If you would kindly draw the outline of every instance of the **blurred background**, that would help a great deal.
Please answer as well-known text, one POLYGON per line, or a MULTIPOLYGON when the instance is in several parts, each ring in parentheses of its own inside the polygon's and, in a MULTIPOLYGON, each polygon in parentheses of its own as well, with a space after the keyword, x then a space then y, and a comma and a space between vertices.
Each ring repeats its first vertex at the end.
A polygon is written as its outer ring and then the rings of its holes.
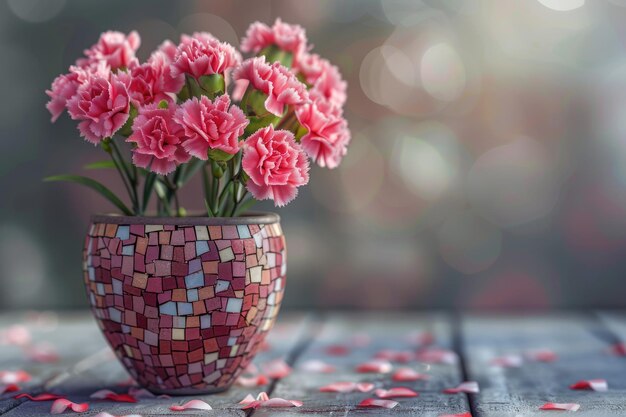
MULTIPOLYGON (((346 114, 354 136, 347 156, 338 170, 313 169, 311 181, 294 202, 279 211, 289 247, 289 274, 285 308, 413 308, 534 309, 626 306, 626 0, 482 0, 184 1, 8 0, 0 3, 0 262, 0 308, 86 308, 81 272, 81 251, 90 213, 112 211, 110 204, 89 190, 70 184, 42 184, 41 177, 59 173, 83 173, 82 165, 103 159, 102 151, 83 141, 66 115, 52 127, 43 90, 106 30, 139 31, 143 42, 138 56, 144 60, 165 37, 177 42, 181 33, 203 30, 237 46, 251 21, 273 22, 276 17, 305 26, 316 52, 337 64, 350 85, 346 114)), ((193 188, 184 197, 187 209, 203 208, 193 188)), ((110 187, 122 192, 117 176, 93 173, 110 187)), ((271 203, 258 206, 272 211, 271 203)))

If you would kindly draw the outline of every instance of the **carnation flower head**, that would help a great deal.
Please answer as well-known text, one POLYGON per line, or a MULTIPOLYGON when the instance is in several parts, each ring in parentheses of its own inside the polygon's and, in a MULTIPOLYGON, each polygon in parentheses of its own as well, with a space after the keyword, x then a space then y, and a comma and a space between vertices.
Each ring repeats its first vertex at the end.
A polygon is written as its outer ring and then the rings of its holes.
POLYGON ((149 59, 150 62, 155 55, 163 54, 167 58, 170 63, 174 60, 177 50, 177 45, 170 40, 166 40, 161 43, 153 53, 149 59))
POLYGON ((208 34, 204 33, 198 33, 191 37, 183 37, 181 43, 178 47, 174 58, 172 71, 174 75, 183 74, 189 74, 197 79, 204 75, 220 74, 224 75, 226 71, 240 64, 241 60, 241 55, 236 51, 232 45, 220 41, 208 34))
POLYGON ((309 163, 305 153, 295 141, 292 133, 285 130, 275 130, 272 125, 258 130, 245 141, 242 160, 242 166, 249 178, 246 184, 247 189, 256 200, 273 199, 276 206, 283 206, 295 198, 297 194, 297 187, 307 184, 309 179, 309 163))
POLYGON ((325 59, 316 54, 310 54, 306 53, 294 68, 302 75, 307 84, 320 93, 328 100, 339 106, 344 106, 346 99, 347 83, 343 80, 338 68, 325 59))
POLYGON ((307 129, 307 133, 300 140, 302 147, 309 156, 321 167, 336 168, 347 151, 347 147, 351 137, 347 122, 342 116, 341 109, 319 93, 312 91, 311 96, 311 101, 297 108, 296 115, 301 125, 307 129))
POLYGON ((308 101, 308 93, 305 85, 299 81, 291 71, 277 62, 270 64, 266 62, 264 56, 251 58, 246 60, 234 71, 233 76, 235 80, 247 82, 253 88, 268 96, 265 102, 265 108, 271 113, 277 116, 282 116, 285 105, 299 105, 308 101))
POLYGON ((266 48, 273 45, 284 51, 292 53, 294 64, 299 61, 300 56, 307 51, 307 39, 305 30, 299 25, 293 25, 282 22, 279 17, 271 27, 261 22, 256 22, 251 24, 241 42, 241 50, 248 53, 257 53, 266 48))
POLYGON ((84 51, 86 58, 78 59, 77 65, 82 67, 102 61, 106 62, 112 69, 127 68, 135 65, 137 63, 135 54, 141 43, 140 35, 135 31, 130 32, 128 36, 121 32, 115 31, 109 31, 102 33, 97 43, 90 48, 84 51))
POLYGON ((82 137, 92 143, 97 144, 103 139, 111 136, 124 125, 129 116, 130 106, 130 99, 128 88, 131 79, 126 72, 105 74, 98 72, 93 73, 87 72, 80 75, 86 77, 75 93, 67 102, 68 113, 73 120, 80 120, 78 127, 82 137))
POLYGON ((133 103, 137 106, 165 100, 171 103, 175 103, 175 96, 181 89, 185 82, 183 73, 173 77, 170 63, 166 54, 162 52, 155 52, 146 63, 134 67, 131 71, 131 82, 129 88, 130 95, 133 103))
POLYGON ((228 95, 222 95, 211 101, 208 97, 192 98, 181 104, 175 114, 174 118, 184 129, 185 139, 183 145, 189 154, 203 160, 207 160, 209 149, 218 149, 229 154, 235 154, 240 150, 239 139, 249 122, 241 109, 231 103, 228 95))
POLYGON ((140 108, 139 113, 133 122, 132 133, 126 140, 136 145, 133 149, 133 162, 136 166, 148 169, 158 174, 165 175, 175 170, 178 165, 189 161, 191 157, 184 149, 182 145, 183 127, 174 121, 175 108, 161 108, 154 102, 140 108))

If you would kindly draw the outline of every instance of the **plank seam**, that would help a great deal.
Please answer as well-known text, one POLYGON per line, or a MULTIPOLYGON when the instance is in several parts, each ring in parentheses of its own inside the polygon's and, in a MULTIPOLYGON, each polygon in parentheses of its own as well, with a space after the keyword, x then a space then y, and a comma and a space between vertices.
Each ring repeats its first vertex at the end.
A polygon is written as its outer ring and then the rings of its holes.
MULTIPOLYGON (((454 313, 450 321, 452 334, 451 337, 453 349, 457 353, 459 360, 459 365, 463 381, 467 381, 471 379, 470 377, 469 370, 465 357, 465 345, 462 333, 462 318, 460 313, 454 313)), ((470 414, 474 417, 479 417, 477 405, 472 395, 465 393, 465 396, 469 407, 470 414)))

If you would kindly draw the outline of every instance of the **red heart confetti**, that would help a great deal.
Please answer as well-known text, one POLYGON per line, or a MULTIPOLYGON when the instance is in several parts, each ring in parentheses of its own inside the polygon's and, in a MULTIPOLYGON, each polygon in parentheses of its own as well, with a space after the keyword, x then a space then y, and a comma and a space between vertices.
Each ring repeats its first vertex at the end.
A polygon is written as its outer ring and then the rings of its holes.
POLYGON ((267 362, 261 365, 262 370, 266 376, 272 379, 279 379, 283 378, 287 376, 291 373, 291 367, 285 362, 281 359, 277 359, 272 361, 267 362))
POLYGON ((402 398, 417 397, 419 394, 411 389, 403 387, 398 387, 394 388, 387 389, 377 389, 375 392, 376 396, 383 399, 396 398, 402 398))
POLYGON ((472 417, 471 413, 467 412, 463 412, 465 413, 453 414, 444 414, 437 416, 440 417, 472 417))
POLYGON ((570 389, 577 390, 591 390, 601 392, 608 391, 608 385, 606 379, 591 379, 589 380, 581 380, 571 385, 570 384, 570 389))
POLYGON ((201 400, 195 399, 187 402, 181 405, 174 404, 169 407, 170 410, 175 411, 183 411, 188 409, 203 410, 212 410, 212 406, 201 400))
POLYGON ((416 354, 416 360, 423 362, 429 363, 446 364, 454 364, 458 361, 458 357, 456 353, 447 349, 433 348, 420 349, 416 354))
POLYGON ((292 400, 288 400, 280 398, 269 398, 266 392, 260 392, 256 398, 249 394, 239 403, 245 406, 241 409, 255 409, 260 407, 275 408, 295 407, 299 407, 303 405, 302 401, 292 400))
POLYGON ((328 346, 325 350, 326 354, 333 356, 344 356, 348 355, 350 352, 350 348, 344 345, 330 345, 332 346, 328 346))
POLYGON ((377 399, 372 398, 368 398, 361 401, 358 405, 358 407, 365 408, 386 408, 391 409, 398 405, 399 403, 395 401, 391 400, 377 399))
POLYGON ((89 396, 90 398, 99 399, 104 399, 116 402, 136 403, 137 399, 133 396, 129 394, 119 394, 107 389, 103 389, 95 392, 89 396))
POLYGON ((510 354, 512 355, 507 355, 495 358, 490 361, 490 365, 506 368, 517 368, 522 366, 523 362, 523 358, 519 355, 514 355, 510 354))
POLYGON ((431 376, 424 374, 420 373, 411 368, 398 368, 392 377, 392 380, 398 382, 410 382, 420 380, 428 380, 431 376))
POLYGON ((33 396, 30 394, 26 393, 22 393, 15 396, 16 399, 26 398, 32 401, 50 401, 64 398, 65 397, 59 395, 48 393, 44 393, 33 396))
POLYGON ((577 411, 580 407, 580 405, 575 403, 554 403, 548 402, 550 403, 546 403, 540 407, 538 408, 541 410, 546 410, 567 411, 577 411))
POLYGON ((270 380, 266 376, 262 374, 251 376, 239 376, 236 382, 237 385, 249 388, 254 387, 262 386, 268 384, 270 380))
POLYGON ((309 360, 304 362, 300 365, 300 369, 307 372, 322 373, 330 373, 335 372, 336 368, 335 367, 320 360, 309 360))
POLYGON ((393 365, 389 361, 383 360, 374 360, 366 362, 360 364, 356 367, 356 371, 360 373, 388 373, 392 371, 393 365))
POLYGON ((0 395, 2 395, 8 393, 19 391, 21 388, 16 384, 2 384, 4 385, 0 385, 0 395))
POLYGON ((87 411, 89 407, 88 403, 75 403, 63 398, 61 398, 54 401, 52 405, 50 413, 53 414, 61 414, 67 410, 68 408, 77 413, 81 413, 87 411))
POLYGON ((454 388, 446 388, 443 392, 447 394, 466 393, 479 393, 479 386, 477 382, 473 381, 467 381, 463 382, 454 388))
POLYGON ((0 383, 5 384, 17 384, 23 382, 27 382, 31 380, 31 375, 24 371, 19 370, 17 371, 0 371, 0 383))
POLYGON ((536 349, 525 352, 524 356, 530 360, 541 362, 553 362, 558 359, 558 355, 550 349, 536 349))
POLYGON ((410 351, 397 351, 388 349, 384 349, 376 353, 375 358, 380 359, 396 362, 406 363, 411 361, 415 359, 415 354, 410 351))
POLYGON ((333 392, 340 393, 363 392, 367 392, 371 391, 374 387, 374 383, 367 383, 345 382, 336 382, 324 386, 320 388, 320 392, 333 392))

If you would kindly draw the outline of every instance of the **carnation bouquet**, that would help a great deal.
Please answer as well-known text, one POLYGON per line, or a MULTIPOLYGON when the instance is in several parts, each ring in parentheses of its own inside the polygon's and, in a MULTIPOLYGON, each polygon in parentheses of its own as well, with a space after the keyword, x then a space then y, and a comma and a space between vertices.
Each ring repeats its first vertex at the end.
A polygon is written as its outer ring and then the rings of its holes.
POLYGON ((240 50, 250 56, 245 60, 236 48, 205 32, 182 36, 178 45, 166 39, 143 64, 135 57, 141 41, 138 33, 106 32, 68 71, 55 79, 47 93, 50 98, 47 107, 54 121, 65 111, 76 122, 81 136, 104 151, 110 158, 85 166, 89 169, 117 169, 128 194, 128 203, 95 179, 76 175, 59 175, 45 178, 49 181, 73 181, 92 188, 111 202, 125 215, 142 216, 154 203, 158 216, 186 216, 186 210, 179 203, 178 192, 196 175, 201 175, 206 213, 208 217, 229 217, 242 215, 257 200, 272 199, 276 206, 283 206, 295 198, 299 187, 308 184, 310 160, 322 167, 336 168, 345 154, 351 136, 342 109, 346 99, 346 84, 335 66, 311 51, 304 31, 300 26, 287 24, 278 19, 271 27, 258 22, 251 25, 241 42, 240 50))

